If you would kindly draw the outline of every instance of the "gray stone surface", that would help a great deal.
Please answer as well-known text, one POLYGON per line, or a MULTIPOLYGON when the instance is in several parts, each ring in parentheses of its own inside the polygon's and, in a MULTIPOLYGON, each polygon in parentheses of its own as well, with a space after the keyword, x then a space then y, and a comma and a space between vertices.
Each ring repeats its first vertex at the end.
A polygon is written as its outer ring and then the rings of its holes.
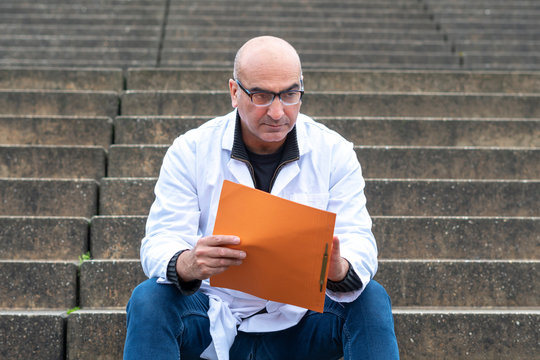
POLYGON ((458 146, 493 147, 515 147, 532 148, 540 146, 540 123, 534 119, 472 119, 434 118, 329 118, 316 117, 316 120, 336 131, 357 145, 434 146, 458 146))
POLYGON ((199 126, 211 118, 209 117, 193 117, 189 116, 183 117, 156 117, 152 116, 146 117, 132 117, 120 116, 115 118, 114 122, 115 132, 115 138, 114 143, 119 144, 161 144, 170 145, 176 137, 191 129, 199 126))
POLYGON ((95 360, 93 359, 108 360, 121 360, 122 356, 125 338, 126 318, 125 311, 121 310, 111 311, 106 310, 92 311, 81 310, 70 314, 67 321, 66 354, 66 359, 95 360))
MULTIPOLYGON (((538 216, 537 202, 540 191, 538 181, 514 181, 454 180, 371 180, 367 179, 366 186, 367 207, 371 215, 398 216, 514 216, 523 217, 538 216)), ((155 185, 155 179, 147 178, 107 178, 102 180, 100 195, 100 215, 147 215, 154 198, 153 189, 155 185)))
POLYGON ((143 272, 139 260, 93 260, 83 262, 80 271, 80 305, 85 308, 96 308, 119 307, 123 308, 126 306, 132 291, 139 283, 147 279, 143 272))
MULTIPOLYGON (((539 347, 536 336, 540 314, 535 310, 502 310, 458 309, 415 309, 411 310, 399 309, 394 310, 396 332, 400 349, 400 358, 406 360, 446 358, 450 355, 460 358, 481 359, 507 358, 512 359, 531 359, 538 353, 539 347)), ((125 312, 121 310, 82 310, 71 314, 68 319, 67 332, 67 359, 121 359, 125 337, 125 312)))
POLYGON ((536 310, 483 310, 436 309, 428 310, 414 310, 394 311, 396 333, 400 350, 400 359, 424 360, 454 358, 459 359, 531 359, 536 357, 540 350, 538 339, 538 324, 540 320, 540 313, 536 310))
POLYGON ((538 204, 540 193, 540 181, 495 181, 473 180, 457 181, 435 180, 367 180, 366 185, 367 208, 372 215, 399 216, 513 216, 517 217, 538 216, 538 204))
POLYGON ((119 101, 117 93, 113 92, 63 91, 38 91, 0 90, 0 113, 7 115, 56 115, 79 116, 103 116, 112 117, 117 114, 119 101))
POLYGON ((0 146, 0 177, 7 178, 75 178, 75 179, 86 178, 98 179, 105 176, 106 164, 106 156, 105 151, 102 147, 86 146, 66 146, 20 145, 0 146))
POLYGON ((168 147, 167 145, 112 145, 109 150, 108 169, 108 177, 158 177, 161 166, 163 157, 168 147))
POLYGON ((540 179, 540 150, 526 149, 518 150, 491 148, 482 149, 474 148, 459 148, 395 147, 370 147, 364 146, 355 148, 365 178, 390 178, 394 179, 403 178, 412 179, 506 179, 510 180, 527 179, 531 180, 540 179))
MULTIPOLYGON (((321 116, 377 116, 412 117, 480 117, 503 118, 535 118, 540 117, 540 95, 465 94, 438 94, 354 93, 314 92, 305 95, 303 99, 302 111, 308 115, 321 116)), ((172 91, 162 92, 128 91, 122 97, 122 115, 165 115, 169 116, 188 115, 221 115, 232 110, 229 93, 225 91, 172 91)))
POLYGON ((384 285, 392 300, 393 306, 454 307, 538 307, 540 296, 540 284, 535 280, 538 269, 538 260, 505 261, 441 260, 381 260, 375 279, 384 285))
MULTIPOLYGON (((537 93, 540 86, 540 76, 535 72, 525 73, 514 72, 508 73, 493 72, 437 71, 400 71, 346 70, 319 70, 304 70, 305 89, 307 93, 314 91, 360 91, 383 92, 456 92, 479 93, 537 93)), ((230 70, 135 69, 131 69, 127 76, 127 89, 132 90, 226 90, 228 81, 232 75, 230 70)))
MULTIPOLYGON (((367 146, 354 148, 362 166, 364 178, 379 178, 450 179, 540 179, 540 151, 523 149, 517 150, 491 148, 487 149, 469 148, 458 148, 396 147, 381 146, 377 147, 367 146)), ((109 151, 108 176, 113 177, 158 177, 163 157, 168 149, 168 145, 112 145, 109 151)))
POLYGON ((55 90, 75 90, 112 91, 121 91, 123 88, 123 76, 122 71, 118 69, 88 70, 79 70, 73 69, 69 70, 59 69, 0 69, 0 89, 32 89, 55 90))
POLYGON ((5 311, 0 311, 0 358, 5 359, 63 359, 65 351, 65 344, 64 340, 65 336, 65 312, 53 311, 5 311))
MULTIPOLYGON (((526 259, 533 260, 539 258, 540 230, 540 222, 539 218, 465 217, 385 217, 374 216, 373 221, 373 232, 378 244, 379 255, 381 259, 452 259, 491 260, 526 259)), ((91 251, 94 259, 114 259, 123 258, 138 259, 141 241, 145 233, 146 216, 97 216, 92 219, 91 228, 91 251)))
POLYGON ((140 253, 140 245, 145 233, 146 216, 97 216, 92 218, 91 223, 90 241, 91 249, 91 253, 94 259, 120 259, 124 258, 139 259, 140 253))
POLYGON ((59 116, 42 117, 24 116, 12 116, 0 115, 0 143, 5 144, 68 145, 96 145, 107 148, 112 141, 113 132, 112 119, 105 117, 81 117, 59 116))
POLYGON ((84 218, 31 217, 21 216, 19 217, 0 217, 0 259, 9 260, 75 260, 88 250, 89 222, 84 218))
POLYGON ((481 218, 475 217, 433 217, 374 217, 372 230, 377 241, 380 259, 431 259, 508 260, 537 260, 540 256, 540 218, 488 217, 481 218))
POLYGON ((51 180, 35 179, 0 179, 0 201, 3 205, 0 209, 0 215, 31 216, 73 216, 89 218, 97 213, 98 185, 95 180, 63 180, 55 179, 51 180))
POLYGON ((77 305, 77 267, 76 262, 52 261, 20 261, 0 260, 0 276, 3 284, 7 284, 0 295, 0 308, 7 309, 69 309, 77 305))
MULTIPOLYGON (((477 146, 500 147, 540 147, 540 122, 534 119, 463 119, 441 118, 390 118, 316 117, 315 119, 329 127, 357 145, 420 146, 477 146)), ((172 117, 146 116, 136 117, 122 116, 115 119, 115 144, 161 144, 170 145, 176 137, 188 130, 199 126, 211 117, 172 117)))

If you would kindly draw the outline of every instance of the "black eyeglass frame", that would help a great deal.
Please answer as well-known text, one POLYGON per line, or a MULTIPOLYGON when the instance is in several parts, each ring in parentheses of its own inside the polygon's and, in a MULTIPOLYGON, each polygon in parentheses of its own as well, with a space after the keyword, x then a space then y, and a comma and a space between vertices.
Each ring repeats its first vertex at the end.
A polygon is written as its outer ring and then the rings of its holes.
POLYGON ((267 91, 253 91, 248 90, 243 86, 239 80, 235 79, 235 81, 242 90, 249 96, 251 101, 255 106, 262 107, 270 106, 274 101, 276 96, 278 97, 281 103, 285 106, 290 106, 298 104, 301 101, 304 94, 303 83, 300 79, 301 89, 297 90, 285 90, 278 93, 267 91), (271 100, 268 104, 261 105, 253 102, 253 95, 257 94, 272 94, 273 96, 271 100), (285 93, 289 93, 291 92, 300 93, 300 97, 298 102, 292 104, 286 103, 282 100, 281 95, 285 93))

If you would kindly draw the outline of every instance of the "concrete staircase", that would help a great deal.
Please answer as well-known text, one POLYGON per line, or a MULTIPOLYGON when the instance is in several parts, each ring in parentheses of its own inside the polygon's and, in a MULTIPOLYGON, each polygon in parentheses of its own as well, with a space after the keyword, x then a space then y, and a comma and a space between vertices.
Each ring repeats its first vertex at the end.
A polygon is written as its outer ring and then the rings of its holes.
POLYGON ((0 359, 121 359, 125 329, 125 305, 133 288, 145 278, 138 260, 139 246, 163 154, 175 137, 213 117, 231 111, 227 87, 234 51, 249 37, 264 33, 286 37, 298 48, 304 64, 306 93, 302 110, 354 142, 366 178, 368 203, 380 252, 380 268, 376 277, 392 296, 401 359, 539 359, 540 285, 537 274, 540 257, 540 117, 539 6, 535 1, 449 0, 273 1, 262 3, 244 1, 124 0, 76 1, 50 0, 25 1, 5 0, 0 5, 0 281, 0 350, 0 359))
MULTIPOLYGON (((539 73, 485 73, 374 71, 305 71, 306 95, 302 109, 353 141, 367 180, 368 207, 374 219, 374 230, 380 249, 380 269, 376 278, 386 286, 392 298, 402 359, 462 358, 489 359, 495 358, 530 359, 538 355, 539 294, 538 268, 539 256, 540 136, 539 73)), ((125 305, 134 286, 144 279, 138 259, 138 249, 161 160, 173 137, 231 108, 225 88, 228 71, 133 69, 123 75, 122 70, 68 70, 22 69, 2 72, 3 114, 0 118, 0 202, 0 273, 5 287, 0 296, 0 352, 2 358, 79 359, 120 359, 125 331, 125 305), (78 261, 89 250, 92 260, 78 261), (67 314, 74 306, 82 309, 67 314)))

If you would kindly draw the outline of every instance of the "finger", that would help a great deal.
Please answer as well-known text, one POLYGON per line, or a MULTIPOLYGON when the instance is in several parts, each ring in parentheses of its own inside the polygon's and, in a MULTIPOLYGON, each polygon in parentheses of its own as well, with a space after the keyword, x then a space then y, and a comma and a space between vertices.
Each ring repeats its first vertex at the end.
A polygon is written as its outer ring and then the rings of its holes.
POLYGON ((200 239, 199 242, 200 242, 205 245, 210 246, 216 246, 233 245, 237 245, 240 243, 240 239, 238 236, 230 235, 212 235, 200 239))
POLYGON ((339 259, 340 255, 340 242, 338 237, 334 235, 333 238, 332 258, 333 259, 339 259))

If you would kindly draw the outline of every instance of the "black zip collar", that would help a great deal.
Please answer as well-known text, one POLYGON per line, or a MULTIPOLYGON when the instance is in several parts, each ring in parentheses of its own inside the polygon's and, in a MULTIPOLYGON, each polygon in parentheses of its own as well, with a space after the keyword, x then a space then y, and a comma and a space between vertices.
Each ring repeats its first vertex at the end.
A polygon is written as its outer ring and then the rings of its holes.
MULTIPOLYGON (((299 150, 297 138, 296 126, 294 126, 292 130, 288 133, 285 141, 283 145, 283 151, 282 156, 272 179, 270 190, 279 171, 287 164, 294 161, 299 160, 299 150)), ((233 145, 232 149, 231 158, 244 162, 249 168, 255 187, 257 187, 253 168, 250 162, 246 147, 242 137, 241 120, 240 116, 237 112, 233 145)))

